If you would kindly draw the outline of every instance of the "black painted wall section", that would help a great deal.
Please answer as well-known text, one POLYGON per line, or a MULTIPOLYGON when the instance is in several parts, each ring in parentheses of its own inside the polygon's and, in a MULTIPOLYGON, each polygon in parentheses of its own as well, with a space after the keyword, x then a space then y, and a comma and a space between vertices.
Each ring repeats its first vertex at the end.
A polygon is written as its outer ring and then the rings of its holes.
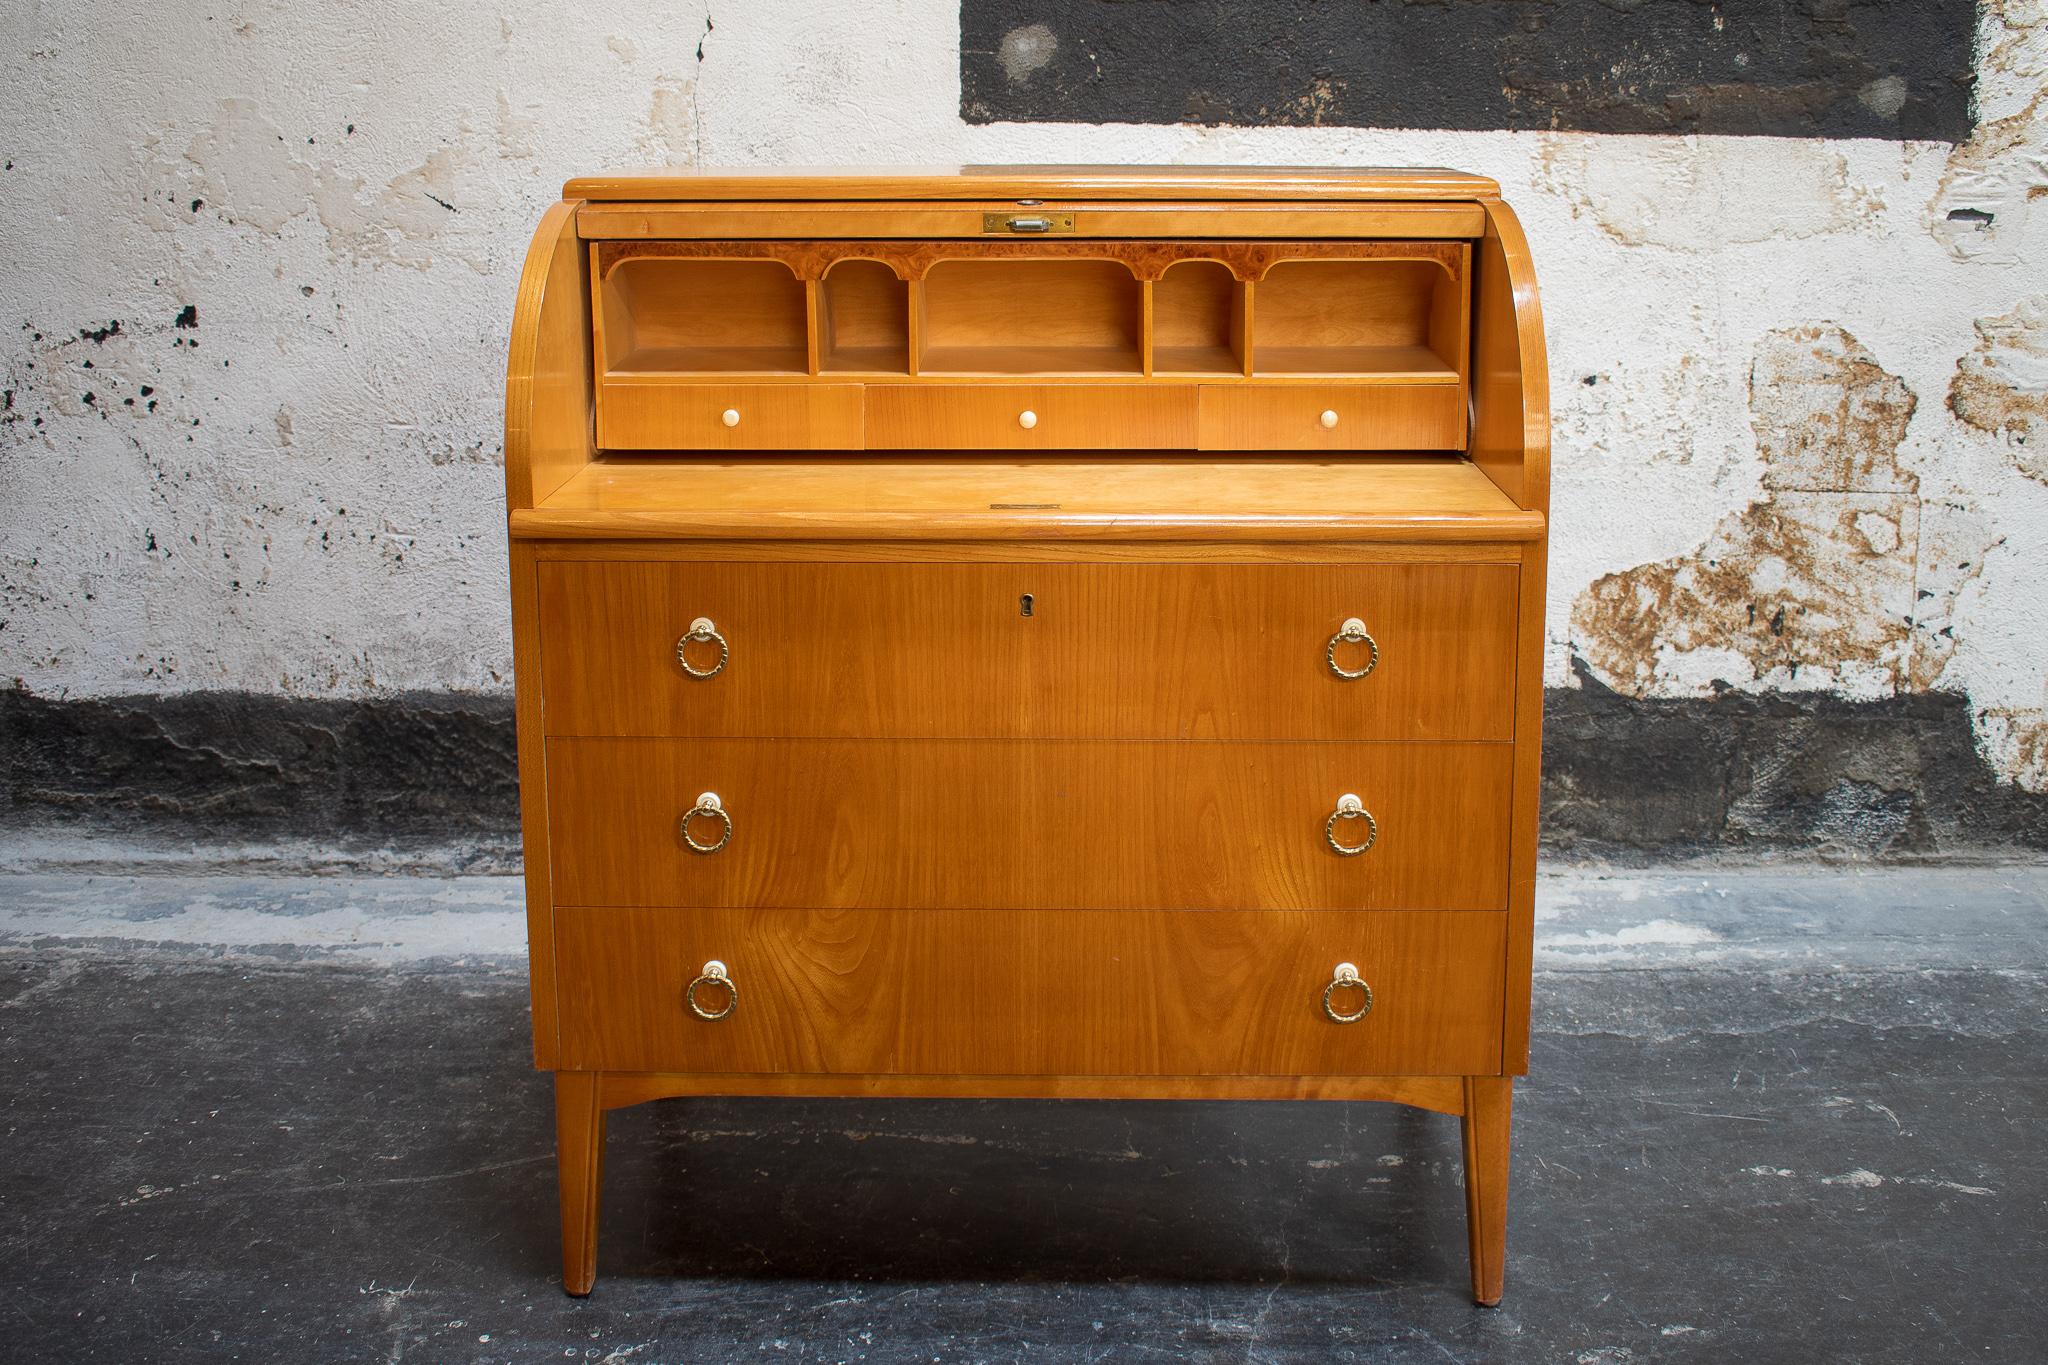
POLYGON ((1025 121, 1347 126, 1425 129, 1554 129, 1614 133, 1687 133, 1960 140, 1970 133, 1976 5, 1972 0, 1332 0, 961 0, 961 113, 968 122, 1025 121))
POLYGON ((130 836, 154 843, 216 845, 276 840, 325 846, 337 851, 431 849, 479 849, 483 862, 504 862, 519 838, 515 731, 510 698, 407 693, 371 701, 306 700, 231 691, 58 702, 15 691, 0 692, 0 830, 130 836))
POLYGON ((1627 858, 1751 851, 1910 861, 1966 859, 2048 850, 2048 798, 1999 780, 1975 748, 1967 699, 1951 693, 1907 694, 1869 703, 1812 693, 1746 694, 1728 692, 1707 700, 1638 700, 1612 692, 1579 668, 1580 687, 1547 693, 1543 801, 1544 845, 1553 852, 1627 858))
MULTIPOLYGON (((12 690, 0 696, 0 832, 106 833, 167 844, 314 843, 336 852, 421 850, 424 862, 501 864, 517 856, 518 822, 514 729, 510 699, 415 693, 366 702, 312 701, 233 692, 59 702, 12 690)), ((1805 694, 1657 701, 1625 699, 1583 676, 1579 687, 1550 691, 1547 708, 1543 840, 1553 855, 1647 861, 1715 854, 1810 855, 1894 861, 1978 860, 2048 850, 2048 799, 2000 782, 1975 752, 1964 698, 1933 693, 1865 703, 1805 694)))

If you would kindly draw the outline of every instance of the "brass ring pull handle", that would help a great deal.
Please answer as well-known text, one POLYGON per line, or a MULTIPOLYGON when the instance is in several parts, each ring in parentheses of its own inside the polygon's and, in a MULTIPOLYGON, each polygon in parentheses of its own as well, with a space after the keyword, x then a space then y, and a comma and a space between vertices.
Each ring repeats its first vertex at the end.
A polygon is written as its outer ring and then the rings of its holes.
POLYGON ((1322 994, 1322 1007, 1328 1018, 1339 1024, 1359 1023, 1373 1008, 1373 993, 1369 985, 1360 977, 1354 963, 1342 962, 1335 967, 1332 980, 1326 985, 1322 994), (1354 987, 1362 993, 1362 1002, 1354 1012, 1342 1013, 1333 1005, 1332 996, 1338 989, 1354 987))
POLYGON ((1337 633, 1330 638, 1326 650, 1326 660, 1331 671, 1340 679, 1353 680, 1363 678, 1373 672, 1379 661, 1379 648, 1374 638, 1368 633, 1362 620, 1353 617, 1345 619, 1337 633), (1337 662, 1337 650, 1341 644, 1362 644, 1370 651, 1364 666, 1356 670, 1347 669, 1337 662))
POLYGON ((1377 822, 1356 794, 1346 793, 1338 798, 1337 806, 1326 822, 1325 835, 1329 845, 1339 856, 1352 857, 1361 855, 1374 846, 1378 833, 1377 822), (1365 825, 1365 837, 1362 843, 1348 844, 1339 840, 1338 831, 1339 821, 1362 820, 1365 825))
POLYGON ((679 833, 692 852, 702 855, 715 854, 726 846, 733 834, 733 821, 716 793, 707 792, 700 795, 696 802, 679 823, 679 833), (721 822, 722 830, 716 842, 708 844, 700 842, 691 832, 692 821, 713 816, 721 822))
POLYGON ((686 1003, 699 1018, 709 1021, 721 1020, 730 1015, 736 1006, 738 993, 724 962, 714 959, 705 963, 700 974, 688 986, 685 993, 686 1003), (715 1010, 708 1009, 698 1000, 699 989, 708 986, 722 987, 726 994, 723 1006, 715 1010))
POLYGON ((726 639, 716 630, 713 622, 707 617, 698 617, 691 622, 688 631, 678 639, 675 652, 678 663, 689 676, 699 679, 708 679, 720 673, 725 667, 730 656, 726 639), (693 666, 687 656, 688 646, 693 643, 714 643, 718 646, 718 660, 713 666, 703 669, 693 666))

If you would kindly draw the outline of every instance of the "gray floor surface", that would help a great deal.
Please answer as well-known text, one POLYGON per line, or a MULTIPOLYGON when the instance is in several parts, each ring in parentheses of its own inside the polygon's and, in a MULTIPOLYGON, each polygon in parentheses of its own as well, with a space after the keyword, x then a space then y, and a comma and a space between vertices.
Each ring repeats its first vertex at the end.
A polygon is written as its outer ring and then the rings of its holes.
POLYGON ((550 1090, 529 1064, 516 880, 0 875, 0 1036, 7 1143, 0 1169, 0 1347, 10 1359, 333 1361, 1267 1361, 2036 1361, 2048 1354, 2045 990, 2048 973, 2048 874, 2037 868, 1883 872, 1551 873, 1542 881, 1533 1074, 1518 1090, 1507 1299, 1493 1311, 1468 1302, 1456 1122, 1395 1107, 1339 1104, 699 1101, 649 1105, 612 1116, 598 1289, 581 1302, 558 1291, 550 1090))

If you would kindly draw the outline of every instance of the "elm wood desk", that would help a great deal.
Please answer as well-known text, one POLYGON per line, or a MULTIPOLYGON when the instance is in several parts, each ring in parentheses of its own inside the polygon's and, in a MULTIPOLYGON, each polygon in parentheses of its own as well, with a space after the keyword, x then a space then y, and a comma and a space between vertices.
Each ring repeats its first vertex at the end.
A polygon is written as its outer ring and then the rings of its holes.
POLYGON ((1501 1297, 1512 1076, 1526 1071, 1548 483, 1547 373, 1535 283, 1522 231, 1489 180, 1441 171, 981 167, 942 172, 652 174, 576 179, 540 223, 520 284, 508 372, 506 470, 536 1063, 556 1076, 565 1287, 592 1288, 606 1111, 660 1097, 747 1094, 1388 1100, 1461 1117, 1475 1298, 1501 1297))

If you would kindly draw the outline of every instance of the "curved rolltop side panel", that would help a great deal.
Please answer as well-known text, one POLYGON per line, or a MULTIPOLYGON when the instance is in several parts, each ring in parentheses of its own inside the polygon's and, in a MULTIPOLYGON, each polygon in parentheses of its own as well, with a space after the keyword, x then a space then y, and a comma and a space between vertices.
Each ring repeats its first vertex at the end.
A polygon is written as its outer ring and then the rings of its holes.
POLYGON ((1545 514, 1543 537, 1524 544, 1516 651, 1516 751, 1512 790, 1507 993, 1504 1010, 1503 1069, 1508 1074, 1527 1074, 1534 896, 1539 816, 1549 494, 1550 420, 1549 377, 1540 299, 1526 238, 1513 211, 1500 200, 1484 201, 1488 224, 1474 257, 1476 340, 1473 361, 1473 419, 1469 455, 1474 464, 1522 509, 1545 514))
POLYGON ((587 260, 576 231, 577 202, 565 201, 552 206, 540 221, 524 264, 514 311, 506 380, 505 468, 509 509, 531 509, 595 457, 591 396, 593 374, 587 294, 587 260))
POLYGON ((1548 370, 1541 302, 1527 242, 1515 213, 1501 200, 1486 200, 1486 230, 1474 253, 1476 344, 1473 360, 1473 421, 1469 455, 1498 487, 1524 509, 1548 512, 1549 495, 1550 407, 1548 370))
MULTIPOLYGON (((576 234, 577 202, 559 202, 547 211, 538 226, 523 267, 511 329, 506 380, 505 468, 508 509, 529 511, 595 458, 592 406, 593 369, 588 307, 586 254, 576 234)), ((557 1052, 554 936, 539 672, 535 553, 531 543, 512 540, 509 556, 522 830, 526 859, 526 891, 535 1059, 538 1067, 553 1068, 557 1052)))

